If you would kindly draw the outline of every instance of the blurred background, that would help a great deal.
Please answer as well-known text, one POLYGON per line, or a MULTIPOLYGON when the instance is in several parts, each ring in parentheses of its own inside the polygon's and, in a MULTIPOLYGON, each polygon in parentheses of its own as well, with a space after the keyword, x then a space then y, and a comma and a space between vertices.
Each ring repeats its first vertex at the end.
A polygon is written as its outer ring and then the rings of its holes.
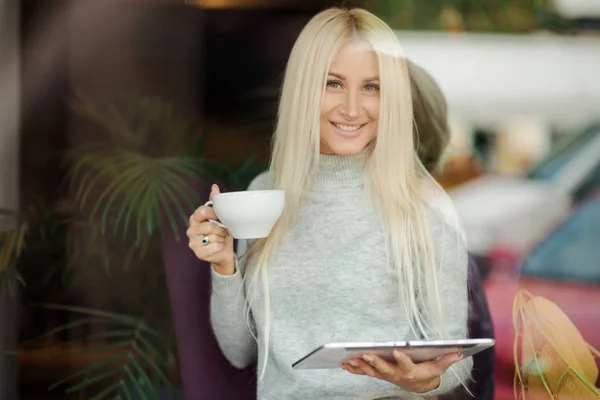
POLYGON ((497 340, 494 376, 496 399, 600 398, 597 350, 600 346, 600 151, 600 3, 596 0, 367 0, 361 1, 283 0, 1 0, 0 9, 0 400, 98 399, 206 399, 254 399, 254 371, 236 371, 221 357, 208 324, 209 269, 196 260, 186 245, 187 216, 207 198, 209 185, 215 181, 225 190, 243 189, 266 166, 281 77, 292 45, 302 27, 315 13, 329 6, 361 6, 375 13, 395 28, 407 56, 430 72, 444 90, 449 104, 453 141, 435 178, 449 191, 467 234, 470 251, 482 275, 497 340))

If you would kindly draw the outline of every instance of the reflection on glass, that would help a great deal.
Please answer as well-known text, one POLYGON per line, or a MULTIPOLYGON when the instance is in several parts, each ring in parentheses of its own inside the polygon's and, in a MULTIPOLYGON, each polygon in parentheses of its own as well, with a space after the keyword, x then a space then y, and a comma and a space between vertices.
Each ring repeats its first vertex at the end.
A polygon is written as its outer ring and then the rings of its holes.
MULTIPOLYGON (((528 178, 536 180, 555 180, 575 158, 581 155, 583 151, 587 148, 589 144, 600 138, 600 126, 594 126, 577 135, 566 137, 559 143, 553 152, 528 173, 528 178)), ((598 162, 600 162, 600 157, 598 157, 598 162)))
POLYGON ((593 283, 600 283, 600 198, 584 205, 568 220, 538 247, 525 261, 522 267, 521 275, 593 283))
POLYGON ((600 358, 600 353, 585 341, 577 328, 558 306, 549 300, 523 290, 518 292, 515 298, 513 312, 513 320, 515 329, 514 356, 515 367, 514 392, 515 399, 597 399, 600 393, 594 384, 598 378, 598 369, 595 359, 600 358))

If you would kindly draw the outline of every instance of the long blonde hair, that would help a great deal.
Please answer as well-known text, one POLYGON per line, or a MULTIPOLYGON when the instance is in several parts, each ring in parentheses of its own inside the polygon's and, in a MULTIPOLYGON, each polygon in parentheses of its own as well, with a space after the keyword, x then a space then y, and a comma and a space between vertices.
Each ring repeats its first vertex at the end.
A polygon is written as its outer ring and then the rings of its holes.
POLYGON ((383 21, 365 10, 330 8, 314 16, 301 32, 291 52, 284 79, 269 171, 274 189, 284 189, 286 196, 285 210, 268 238, 255 242, 247 255, 255 262, 247 272, 251 274, 251 290, 260 279, 263 288, 265 309, 264 343, 265 349, 262 376, 268 359, 270 326, 270 292, 268 282, 267 266, 283 235, 293 226, 319 159, 320 135, 319 120, 328 71, 334 57, 346 42, 357 39, 363 40, 371 45, 378 58, 381 87, 380 94, 380 114, 376 139, 367 149, 366 175, 367 189, 375 202, 386 233, 389 263, 394 269, 398 280, 399 304, 403 305, 410 322, 410 328, 415 337, 442 338, 447 336, 439 293, 435 257, 427 220, 420 193, 424 180, 432 186, 438 186, 418 159, 414 150, 411 91, 407 63, 395 34, 383 21))

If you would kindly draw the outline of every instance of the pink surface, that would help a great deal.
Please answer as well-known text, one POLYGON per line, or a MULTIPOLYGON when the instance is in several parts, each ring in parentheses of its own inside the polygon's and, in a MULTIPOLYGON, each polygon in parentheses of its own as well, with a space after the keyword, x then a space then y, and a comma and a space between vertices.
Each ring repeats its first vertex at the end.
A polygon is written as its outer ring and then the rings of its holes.
POLYGON ((514 329, 512 316, 515 293, 520 290, 526 290, 537 296, 541 296, 553 302, 568 316, 578 329, 586 341, 596 348, 600 348, 600 285, 584 284, 559 281, 527 278, 511 277, 498 275, 490 278, 485 284, 485 288, 496 333, 496 388, 495 399, 514 399, 513 392, 514 361, 513 356, 514 329))

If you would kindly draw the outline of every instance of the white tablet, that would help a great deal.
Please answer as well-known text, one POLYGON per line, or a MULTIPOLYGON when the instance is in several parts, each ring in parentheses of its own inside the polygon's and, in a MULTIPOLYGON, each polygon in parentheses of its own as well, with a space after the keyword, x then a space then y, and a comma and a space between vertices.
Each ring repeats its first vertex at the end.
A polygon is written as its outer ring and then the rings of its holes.
POLYGON ((358 342, 348 343, 329 343, 321 346, 292 364, 293 369, 324 369, 339 368, 340 363, 347 361, 353 358, 359 358, 366 353, 375 354, 389 361, 393 361, 393 350, 398 349, 408 354, 415 363, 434 360, 446 354, 459 352, 466 358, 494 346, 496 340, 490 339, 463 339, 457 340, 410 341, 390 342, 380 342, 362 343, 358 342))

